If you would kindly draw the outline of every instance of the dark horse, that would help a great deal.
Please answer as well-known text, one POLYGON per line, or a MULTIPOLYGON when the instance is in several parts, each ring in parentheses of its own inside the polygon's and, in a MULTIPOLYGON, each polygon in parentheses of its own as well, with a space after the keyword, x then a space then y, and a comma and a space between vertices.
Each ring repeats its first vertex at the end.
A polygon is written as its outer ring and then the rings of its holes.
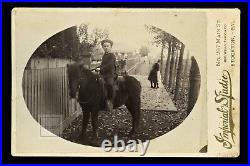
MULTIPOLYGON (((83 114, 82 129, 82 136, 84 140, 86 136, 86 129, 89 122, 90 116, 91 116, 92 127, 95 140, 97 138, 98 118, 98 112, 101 110, 105 110, 105 93, 103 80, 101 78, 98 74, 86 68, 82 65, 78 64, 67 65, 68 84, 69 90, 69 94, 71 98, 77 98, 78 101, 82 109, 83 114)), ((141 100, 140 96, 141 92, 141 86, 139 81, 133 77, 127 75, 122 77, 118 77, 117 79, 114 103, 113 104, 115 108, 125 105, 131 114, 133 120, 132 129, 130 134, 134 134, 137 130, 139 125, 141 100)))

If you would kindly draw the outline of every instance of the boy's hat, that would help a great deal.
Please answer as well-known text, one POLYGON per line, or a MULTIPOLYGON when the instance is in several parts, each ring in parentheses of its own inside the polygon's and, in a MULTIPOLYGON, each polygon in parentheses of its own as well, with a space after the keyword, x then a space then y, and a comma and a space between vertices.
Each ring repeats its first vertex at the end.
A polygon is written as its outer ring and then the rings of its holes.
POLYGON ((112 47, 113 45, 113 41, 112 41, 108 39, 104 39, 106 40, 102 40, 101 43, 102 47, 104 43, 110 43, 112 47))

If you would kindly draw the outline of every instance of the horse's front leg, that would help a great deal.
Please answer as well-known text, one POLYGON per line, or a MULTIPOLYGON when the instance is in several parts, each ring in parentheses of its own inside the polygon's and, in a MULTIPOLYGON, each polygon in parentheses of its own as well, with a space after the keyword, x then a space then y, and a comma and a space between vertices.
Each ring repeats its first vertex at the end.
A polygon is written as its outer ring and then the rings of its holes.
POLYGON ((98 111, 100 111, 96 109, 92 109, 91 114, 91 119, 93 131, 93 134, 94 140, 97 140, 98 136, 98 111))

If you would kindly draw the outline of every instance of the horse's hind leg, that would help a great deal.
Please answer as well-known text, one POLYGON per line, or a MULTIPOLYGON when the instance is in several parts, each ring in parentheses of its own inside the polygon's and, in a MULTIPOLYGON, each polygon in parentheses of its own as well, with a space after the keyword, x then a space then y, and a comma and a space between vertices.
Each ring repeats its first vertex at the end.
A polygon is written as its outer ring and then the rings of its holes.
POLYGON ((83 141, 86 140, 86 131, 88 124, 90 116, 90 112, 88 111, 83 110, 83 114, 82 127, 82 139, 83 141))
POLYGON ((129 111, 130 111, 132 118, 132 129, 129 134, 129 135, 133 135, 137 132, 139 125, 140 113, 140 109, 138 110, 136 105, 129 104, 127 105, 126 106, 129 111))

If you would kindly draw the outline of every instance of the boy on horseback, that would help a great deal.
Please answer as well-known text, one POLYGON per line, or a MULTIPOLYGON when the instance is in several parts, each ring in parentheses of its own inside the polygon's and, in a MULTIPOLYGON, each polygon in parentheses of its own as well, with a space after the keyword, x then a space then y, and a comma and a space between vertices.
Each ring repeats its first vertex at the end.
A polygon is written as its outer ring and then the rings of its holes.
POLYGON ((104 54, 102 58, 102 60, 100 68, 100 74, 103 78, 104 79, 107 92, 107 108, 108 110, 112 110, 113 108, 114 90, 114 86, 115 78, 117 76, 116 71, 116 58, 114 54, 111 51, 113 44, 114 43, 110 40, 103 40, 101 43, 103 49, 105 53, 104 54))

